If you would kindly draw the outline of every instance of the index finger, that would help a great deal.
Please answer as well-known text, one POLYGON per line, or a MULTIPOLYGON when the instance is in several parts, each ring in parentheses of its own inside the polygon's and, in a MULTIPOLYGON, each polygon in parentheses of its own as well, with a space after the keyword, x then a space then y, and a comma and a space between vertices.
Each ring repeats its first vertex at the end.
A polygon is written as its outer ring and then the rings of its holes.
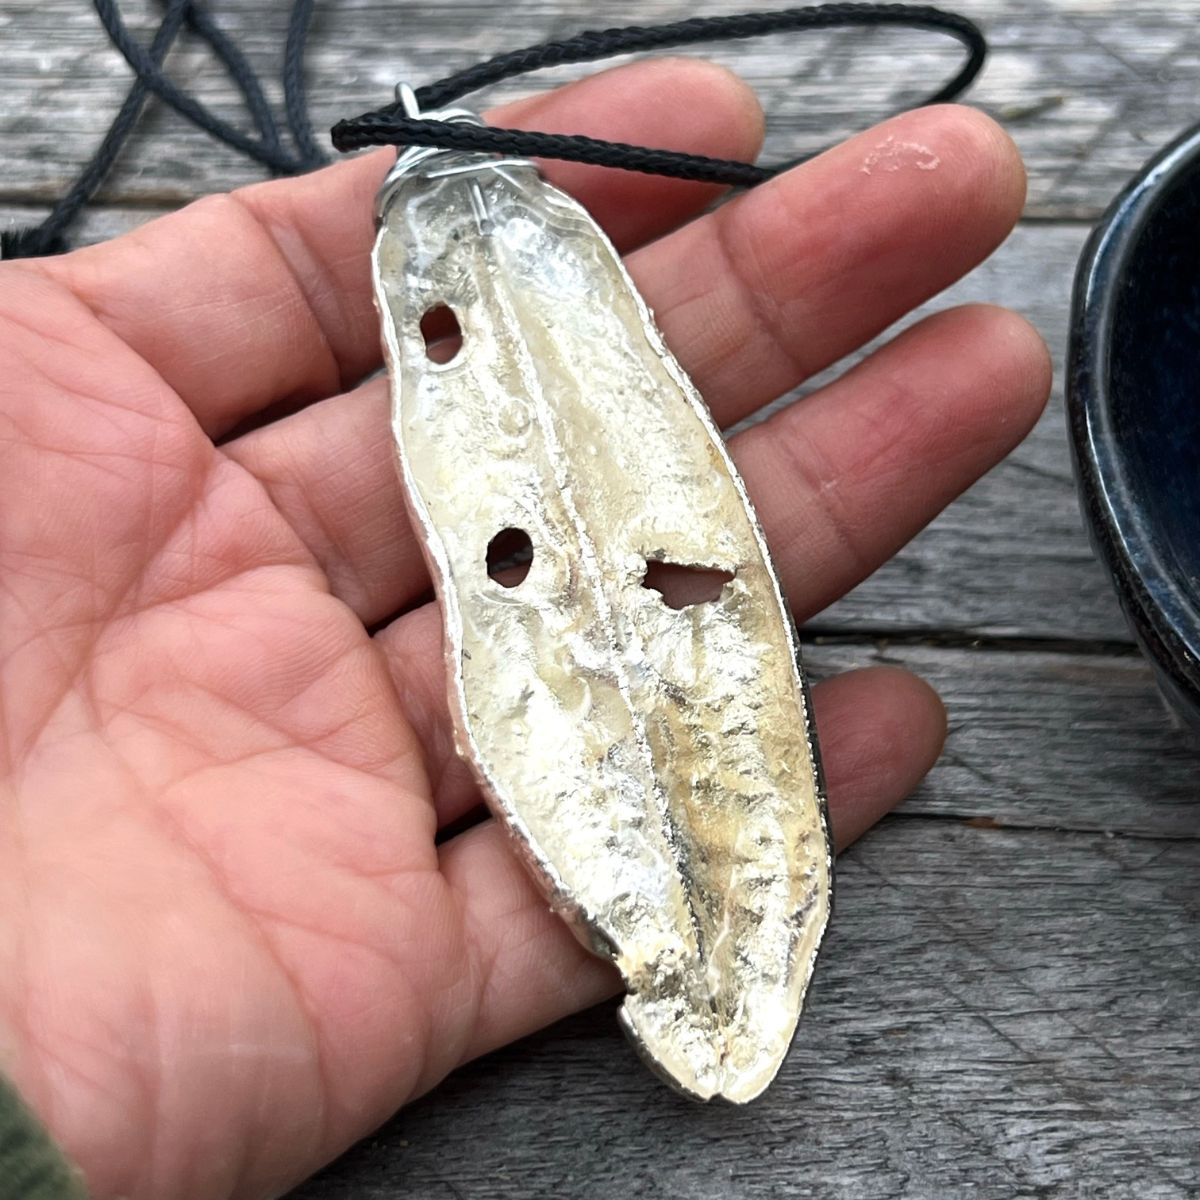
MULTIPOLYGON (((375 369, 380 362, 378 323, 372 307, 369 266, 375 192, 395 154, 384 149, 298 178, 274 181, 202 200, 106 244, 42 262, 41 268, 73 291, 181 396, 209 435, 218 435, 277 401, 307 402, 337 393, 375 369)), ((700 60, 662 59, 616 68, 489 115, 499 124, 558 132, 575 132, 726 157, 754 157, 762 138, 762 113, 751 90, 728 71, 700 60)), ((585 202, 621 248, 630 248, 679 224, 718 192, 711 186, 554 162, 545 173, 585 202)))

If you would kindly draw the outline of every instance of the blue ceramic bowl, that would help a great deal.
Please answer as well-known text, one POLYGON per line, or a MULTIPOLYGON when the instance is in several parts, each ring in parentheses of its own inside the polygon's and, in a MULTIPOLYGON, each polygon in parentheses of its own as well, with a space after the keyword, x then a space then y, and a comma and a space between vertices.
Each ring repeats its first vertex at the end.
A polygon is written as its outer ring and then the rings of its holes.
POLYGON ((1118 198, 1088 241, 1079 265, 1074 292, 1067 389, 1072 441, 1084 513, 1099 555, 1109 570, 1133 632, 1156 670, 1165 696, 1182 717, 1200 731, 1200 129, 1196 127, 1156 156, 1118 198))

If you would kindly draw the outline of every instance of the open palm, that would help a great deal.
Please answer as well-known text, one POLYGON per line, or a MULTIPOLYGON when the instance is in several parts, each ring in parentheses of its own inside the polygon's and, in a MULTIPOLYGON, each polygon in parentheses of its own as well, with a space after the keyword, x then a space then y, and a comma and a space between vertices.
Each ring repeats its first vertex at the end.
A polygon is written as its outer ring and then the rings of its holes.
MULTIPOLYGON (((491 821, 437 843, 438 829, 467 816, 481 800, 452 751, 441 668, 439 619, 393 471, 368 274, 372 196, 388 160, 385 153, 198 204, 109 244, 50 261, 0 265, 0 1065, 83 1168, 95 1197, 257 1197, 281 1192, 462 1062, 611 993, 616 976, 581 950, 540 900, 491 821)), ((622 248, 672 347, 724 425, 738 421, 866 340, 972 266, 1004 236, 1022 205, 1023 177, 1012 145, 989 121, 965 109, 932 109, 897 119, 686 225, 714 193, 700 186, 557 165, 550 174, 587 203, 622 248)), ((835 382, 732 441, 799 618, 817 611, 872 570, 1023 436, 1045 401, 1048 365, 1036 333, 1003 311, 973 307, 927 319, 835 382)), ((750 158, 762 132, 755 100, 731 75, 697 62, 663 61, 621 68, 498 115, 505 122, 750 158)), ((945 726, 937 697, 911 675, 876 669, 828 681, 815 692, 837 838, 843 846, 909 791, 938 754, 945 726)))

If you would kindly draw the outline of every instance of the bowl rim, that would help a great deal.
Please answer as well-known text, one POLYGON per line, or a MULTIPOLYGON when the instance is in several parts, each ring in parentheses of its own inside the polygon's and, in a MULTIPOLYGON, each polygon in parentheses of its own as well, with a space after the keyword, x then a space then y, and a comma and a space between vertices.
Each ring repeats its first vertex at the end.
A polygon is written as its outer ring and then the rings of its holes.
POLYGON ((1086 242, 1077 268, 1073 292, 1066 398, 1076 470, 1085 504, 1084 516, 1138 634, 1159 666, 1190 693, 1200 695, 1200 609, 1164 565, 1134 501, 1123 455, 1117 450, 1107 398, 1110 394, 1110 350, 1117 303, 1117 281, 1172 182, 1200 166, 1200 127, 1192 127, 1154 156, 1114 200, 1086 242), (1135 534, 1140 547, 1137 560, 1130 554, 1129 533, 1135 534), (1091 517, 1098 508, 1103 519, 1091 517))

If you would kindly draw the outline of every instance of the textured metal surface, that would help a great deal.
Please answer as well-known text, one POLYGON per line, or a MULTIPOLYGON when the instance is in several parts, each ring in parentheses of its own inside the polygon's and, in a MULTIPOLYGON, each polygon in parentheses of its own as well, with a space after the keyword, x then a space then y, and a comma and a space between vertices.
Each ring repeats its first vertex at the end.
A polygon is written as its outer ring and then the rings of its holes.
POLYGON ((527 166, 456 153, 421 156, 390 180, 375 255, 376 285, 393 383, 394 431, 414 522, 423 537, 443 609, 451 698, 460 748, 557 909, 593 951, 613 958, 628 985, 622 1023, 650 1064, 689 1095, 748 1101, 770 1083, 790 1044, 830 909, 831 851, 793 629, 758 524, 703 402, 671 356, 613 249, 585 211, 527 166), (533 556, 524 578, 489 575, 488 546, 506 529, 527 533, 533 556), (420 321, 445 304, 462 329, 462 346, 448 363, 432 362, 420 321), (653 590, 658 563, 679 564, 683 592, 653 590), (684 567, 723 572, 720 591, 684 567))

